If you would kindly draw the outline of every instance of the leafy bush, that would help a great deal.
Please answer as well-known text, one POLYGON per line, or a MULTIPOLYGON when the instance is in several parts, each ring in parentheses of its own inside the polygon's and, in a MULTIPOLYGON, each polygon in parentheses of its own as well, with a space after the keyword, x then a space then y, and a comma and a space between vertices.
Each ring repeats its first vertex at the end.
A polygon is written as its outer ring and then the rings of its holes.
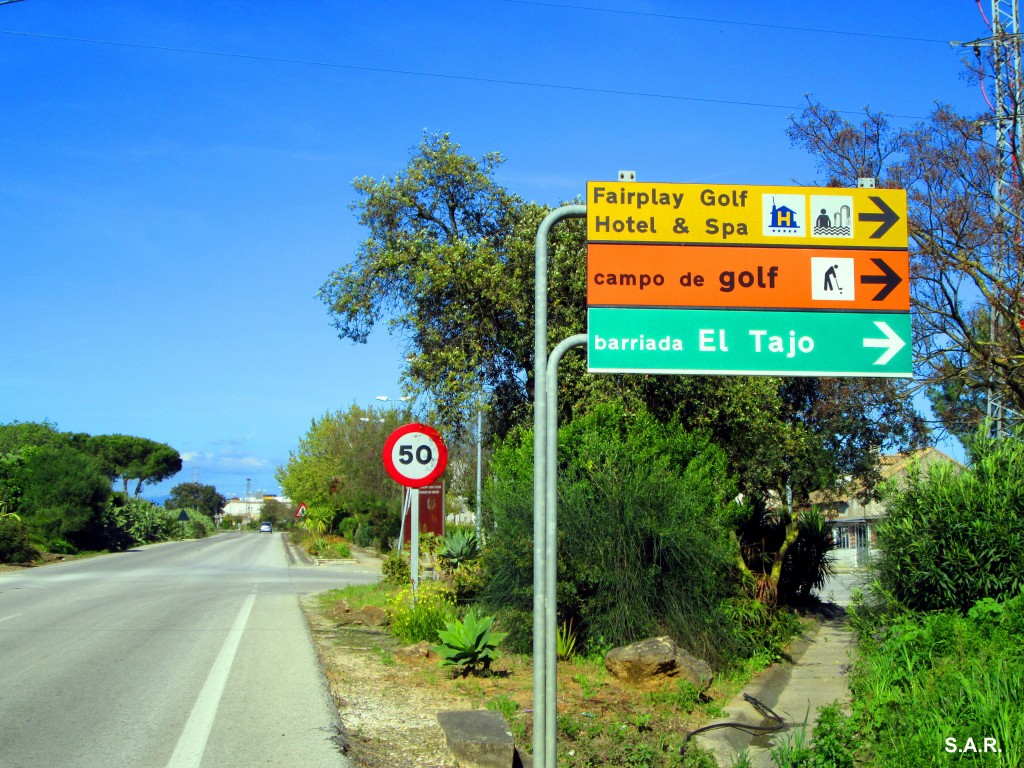
POLYGON ((851 718, 843 715, 837 703, 820 708, 814 731, 813 742, 808 739, 807 721, 797 724, 794 730, 785 736, 781 744, 771 750, 772 762, 778 768, 854 768, 854 746, 857 742, 857 735, 851 718))
POLYGON ((437 642, 439 630, 444 629, 447 623, 455 619, 457 613, 455 604, 449 591, 438 582, 421 582, 414 602, 411 588, 405 588, 398 593, 389 604, 389 613, 391 617, 390 632, 405 643, 414 643, 424 641, 437 642))
MULTIPOLYGON (((204 538, 213 533, 215 529, 211 518, 202 512, 197 510, 190 509, 185 511, 189 518, 184 527, 186 537, 197 539, 204 538)), ((172 514, 175 520, 177 520, 177 514, 172 514)))
POLYGON ((993 440, 979 437, 970 444, 971 467, 960 472, 950 463, 933 464, 926 475, 919 471, 911 473, 903 491, 890 484, 887 489, 888 513, 878 527, 878 539, 882 554, 878 564, 880 589, 905 607, 916 610, 967 609, 983 597, 1002 598, 1017 594, 1024 584, 1024 433, 1018 433, 1015 439, 993 440))
POLYGON ((354 515, 349 515, 342 519, 338 526, 340 532, 344 538, 350 541, 354 541, 356 530, 359 524, 358 518, 354 515))
POLYGON ((395 587, 404 587, 408 586, 411 580, 411 567, 409 562, 400 551, 394 551, 384 558, 381 568, 382 578, 383 582, 388 586, 395 587))
POLYGON ((337 541, 333 543, 333 548, 335 556, 341 559, 346 559, 351 557, 351 547, 344 541, 337 541))
POLYGON ((23 465, 24 481, 23 494, 18 509, 24 523, 44 540, 63 539, 82 549, 98 549, 107 546, 101 537, 97 537, 99 521, 110 494, 110 482, 98 460, 78 450, 48 446, 41 446, 28 452, 23 465))
POLYGON ((723 602, 723 609, 731 621, 733 633, 733 644, 742 656, 752 658, 762 667, 780 660, 787 644, 800 630, 800 623, 797 617, 786 610, 781 610, 749 597, 734 597, 723 602))
POLYGON ((110 549, 121 550, 147 543, 167 540, 178 535, 178 510, 168 510, 143 499, 127 497, 117 494, 108 501, 104 514, 104 526, 107 531, 107 537, 111 542, 110 549))
POLYGON ((373 528, 369 522, 365 520, 359 523, 354 539, 356 546, 364 548, 372 546, 374 542, 374 532, 373 528))
MULTIPOLYGON (((869 765, 901 768, 936 764, 944 757, 945 739, 955 737, 963 748, 968 737, 974 738, 980 751, 982 737, 995 738, 1001 753, 991 755, 999 765, 1024 765, 1024 653, 1024 593, 999 604, 984 600, 971 607, 966 616, 955 610, 884 617, 873 628, 862 625, 858 659, 850 675, 854 726, 871 757, 869 765)), ((966 753, 948 756, 950 760, 975 758, 982 763, 985 755, 966 753)))
POLYGON ((506 634, 490 631, 494 616, 476 616, 474 611, 470 610, 462 621, 450 621, 438 635, 441 643, 433 649, 442 657, 444 665, 458 667, 464 677, 472 672, 487 671, 496 656, 497 647, 506 634))
POLYGON ((332 527, 337 514, 336 510, 330 508, 325 506, 312 506, 307 509, 305 518, 302 523, 305 528, 315 534, 322 535, 330 531, 332 527))
MULTIPOLYGON (((724 510, 735 489, 727 477, 725 455, 704 436, 687 433, 679 424, 661 425, 644 410, 630 414, 622 405, 602 405, 559 430, 558 605, 562 616, 573 619, 584 645, 599 636, 619 645, 665 630, 696 654, 721 667, 736 651, 732 623, 722 609, 722 600, 731 594, 730 577, 734 572, 735 550, 728 536, 724 510)), ((488 483, 487 500, 495 526, 484 554, 489 579, 481 597, 487 610, 499 613, 504 608, 531 611, 533 579, 533 478, 532 433, 524 431, 514 435, 496 450, 492 463, 493 479, 488 483)))
POLYGON ((506 634, 503 647, 511 653, 532 654, 532 640, 533 618, 532 610, 522 609, 506 605, 495 612, 495 626, 506 634))
POLYGON ((70 555, 78 554, 79 549, 65 539, 58 537, 50 539, 47 543, 47 549, 51 554, 70 555))
POLYGON ((472 560, 462 564, 450 574, 449 582, 457 600, 461 605, 475 600, 479 593, 486 583, 486 571, 483 563, 479 560, 472 560))
POLYGON ((0 562, 4 563, 21 564, 30 562, 35 559, 37 552, 31 544, 28 527, 15 514, 0 513, 0 562))

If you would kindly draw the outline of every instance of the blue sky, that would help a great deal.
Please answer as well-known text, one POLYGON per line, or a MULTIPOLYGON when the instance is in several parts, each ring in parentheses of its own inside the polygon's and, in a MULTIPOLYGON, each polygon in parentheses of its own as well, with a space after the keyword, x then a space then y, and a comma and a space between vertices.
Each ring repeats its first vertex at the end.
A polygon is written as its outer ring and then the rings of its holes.
POLYGON ((947 42, 984 36, 985 23, 971 0, 908 0, 900 3, 630 2, 626 0, 395 2, 316 0, 304 3, 21 0, 0 7, 0 422, 50 420, 66 431, 134 434, 169 443, 187 459, 182 473, 149 494, 198 478, 230 496, 252 488, 276 491, 273 475, 315 416, 398 392, 404 342, 380 330, 365 346, 338 340, 315 293, 331 271, 351 259, 363 236, 352 211, 354 177, 391 175, 403 167, 424 131, 446 131, 474 157, 495 149, 507 157, 498 180, 524 198, 552 205, 584 195, 586 180, 612 178, 619 169, 634 169, 641 180, 759 184, 815 183, 813 162, 787 143, 788 116, 803 106, 805 92, 831 107, 855 112, 866 105, 904 118, 925 117, 939 100, 972 114, 985 108, 980 91, 961 78, 963 52, 947 42))

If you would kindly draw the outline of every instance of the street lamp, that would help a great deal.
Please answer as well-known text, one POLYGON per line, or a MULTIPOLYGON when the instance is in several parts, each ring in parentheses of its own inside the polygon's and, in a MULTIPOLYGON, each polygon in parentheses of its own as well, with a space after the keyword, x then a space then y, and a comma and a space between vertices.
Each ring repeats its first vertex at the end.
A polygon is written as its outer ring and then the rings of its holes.
POLYGON ((392 399, 385 395, 378 395, 375 399, 382 402, 389 403, 399 403, 397 402, 405 403, 411 399, 411 397, 403 396, 398 399, 392 399))

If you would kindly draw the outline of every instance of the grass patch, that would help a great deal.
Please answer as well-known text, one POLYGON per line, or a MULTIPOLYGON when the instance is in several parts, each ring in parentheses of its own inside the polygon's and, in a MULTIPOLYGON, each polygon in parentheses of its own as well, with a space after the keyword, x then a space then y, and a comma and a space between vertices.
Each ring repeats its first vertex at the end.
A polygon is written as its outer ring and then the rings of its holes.
POLYGON ((365 585, 351 585, 341 588, 330 590, 317 596, 318 607, 322 610, 328 610, 341 600, 345 600, 354 611, 366 606, 386 608, 389 601, 393 599, 395 591, 379 583, 365 585))

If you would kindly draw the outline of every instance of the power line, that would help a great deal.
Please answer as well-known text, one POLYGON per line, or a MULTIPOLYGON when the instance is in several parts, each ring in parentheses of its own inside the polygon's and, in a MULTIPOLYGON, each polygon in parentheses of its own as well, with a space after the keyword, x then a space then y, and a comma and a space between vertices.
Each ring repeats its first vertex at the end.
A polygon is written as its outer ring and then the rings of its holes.
MULTIPOLYGON (((0 34, 40 39, 82 43, 170 53, 175 53, 282 64, 308 66, 353 71, 499 85, 567 91, 582 93, 690 102, 734 106, 802 111, 807 105, 790 105, 765 102, 735 100, 662 93, 650 91, 635 91, 533 81, 508 79, 389 68, 324 61, 269 56, 131 42, 0 29, 0 34)), ((923 120, 924 116, 892 114, 888 116, 894 119, 923 120)), ((834 110, 841 114, 863 114, 863 110, 840 110, 834 110)))
POLYGON ((719 24, 788 31, 793 31, 893 40, 949 45, 951 41, 937 39, 831 29, 743 21, 706 17, 687 16, 672 14, 602 8, 589 6, 548 2, 537 0, 497 0, 501 2, 564 9, 580 10, 601 13, 719 24))

